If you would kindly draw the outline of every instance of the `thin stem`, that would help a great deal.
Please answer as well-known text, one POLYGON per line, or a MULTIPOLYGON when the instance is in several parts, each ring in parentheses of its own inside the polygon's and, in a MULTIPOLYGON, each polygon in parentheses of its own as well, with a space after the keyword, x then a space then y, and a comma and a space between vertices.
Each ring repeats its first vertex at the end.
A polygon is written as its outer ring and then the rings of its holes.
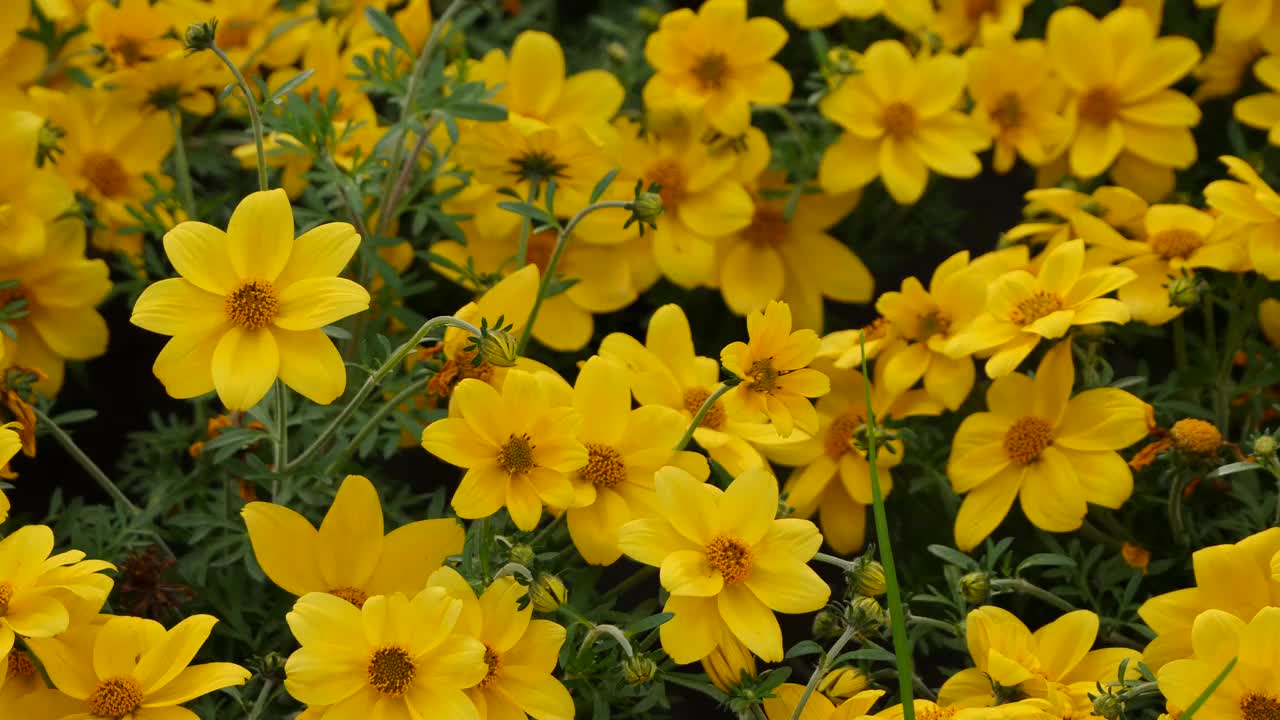
POLYGON ((288 458, 288 425, 287 392, 285 385, 277 379, 274 389, 274 404, 275 408, 274 417, 276 428, 274 463, 273 467, 277 469, 283 468, 288 458))
POLYGON ((210 48, 233 74, 244 96, 249 113, 255 141, 257 157, 257 168, 259 187, 261 192, 269 189, 264 143, 264 129, 256 100, 250 87, 241 71, 222 49, 217 46, 216 41, 211 43, 210 48))
POLYGON ((707 397, 691 419, 690 423, 683 434, 674 447, 677 452, 684 450, 692 438, 695 431, 701 424, 710 410, 720 398, 738 383, 722 383, 716 390, 707 397))
POLYGON ((272 692, 275 686, 275 681, 271 678, 267 678, 264 683, 253 706, 250 710, 247 716, 247 720, 256 720, 262 714, 269 702, 274 696, 272 692))
POLYGON ((907 622, 946 631, 954 635, 958 634, 958 629, 956 624, 947 622, 933 618, 909 614, 908 613, 907 622))
POLYGON ((174 158, 176 181, 179 196, 188 220, 197 220, 195 202, 192 187, 190 169, 182 129, 180 112, 176 108, 170 107, 169 113, 175 141, 174 150, 174 158))
POLYGON ((1072 604, 1048 591, 1026 580, 1019 578, 999 578, 991 580, 991 589, 996 590, 1006 590, 1035 597, 1065 612, 1070 612, 1077 609, 1072 604))
POLYGON ((791 715, 790 720, 799 720, 806 704, 823 677, 827 674, 835 658, 839 656, 845 646, 855 635, 856 631, 852 624, 848 624, 844 631, 821 660, 809 680, 791 715))
POLYGON ((368 435, 375 430, 382 420, 391 412, 425 389, 426 385, 430 382, 432 376, 428 375, 412 382, 380 407, 364 424, 349 443, 339 452, 329 466, 326 474, 333 475, 339 467, 363 442, 368 435))
POLYGON ((383 203, 374 230, 375 236, 381 237, 396 213, 396 207, 401 197, 408 186, 418 159, 428 141, 431 133, 441 120, 442 116, 438 113, 433 112, 419 136, 413 149, 400 166, 400 170, 383 203))
POLYGON ((129 512, 135 514, 140 513, 141 509, 132 503, 122 491, 116 486, 99 466, 83 452, 68 434, 40 409, 32 406, 32 409, 39 421, 48 427, 55 439, 90 476, 98 483, 101 488, 111 496, 116 503, 129 512))
POLYGON ((854 563, 842 559, 838 557, 822 553, 817 553, 812 559, 816 561, 835 566, 840 568, 845 571, 853 569, 854 563))
MULTIPOLYGON (((522 269, 527 262, 528 247, 528 243, 531 232, 532 223, 532 219, 525 215, 522 219, 520 236, 519 237, 515 262, 515 270, 522 269)), ((538 194, 539 183, 535 180, 531 181, 525 200, 527 203, 531 204, 538 194)))
POLYGON ((462 329, 478 337, 481 331, 469 323, 452 316, 436 316, 424 322, 415 333, 390 356, 366 381, 360 389, 321 433, 302 453, 284 466, 285 471, 293 470, 311 458, 319 449, 355 411, 382 381, 401 364, 404 360, 432 330, 446 325, 462 329))
POLYGON ((481 576, 484 583, 488 585, 490 577, 490 546, 493 535, 491 517, 485 517, 480 520, 479 531, 480 538, 478 552, 481 569, 481 576))

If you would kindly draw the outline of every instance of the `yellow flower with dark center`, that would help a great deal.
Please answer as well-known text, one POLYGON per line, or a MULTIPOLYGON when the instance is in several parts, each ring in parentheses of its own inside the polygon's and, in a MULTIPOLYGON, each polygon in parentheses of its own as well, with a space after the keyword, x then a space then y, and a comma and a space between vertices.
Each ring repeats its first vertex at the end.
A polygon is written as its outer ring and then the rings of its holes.
MULTIPOLYGON (((1142 234, 1144 217, 1149 206, 1145 200, 1131 190, 1115 186, 1103 186, 1088 194, 1064 188, 1046 188, 1029 190, 1024 197, 1028 201, 1023 211, 1024 221, 1005 233, 1002 239, 1004 243, 1043 245, 1046 251, 1054 249, 1066 241, 1080 237, 1084 231, 1080 220, 1086 215, 1097 217, 1127 238, 1142 234)), ((1047 253, 1043 253, 1032 262, 1040 264, 1047 253)))
POLYGON ((1009 172, 1018 156, 1033 166, 1040 166, 1057 156, 1070 136, 1071 127, 1060 112, 1066 89, 1050 67, 1044 43, 1039 40, 1013 41, 1008 35, 991 38, 983 47, 970 49, 964 56, 968 66, 968 90, 974 102, 973 118, 980 130, 994 141, 993 167, 999 173, 1009 172))
POLYGON ((570 537, 584 559, 591 564, 610 565, 622 555, 617 543, 618 530, 633 518, 658 514, 654 474, 665 465, 677 465, 704 482, 709 475, 710 469, 703 455, 686 451, 672 452, 687 426, 687 421, 677 410, 659 405, 631 409, 631 384, 628 369, 618 361, 598 356, 589 359, 581 368, 574 388, 573 403, 583 419, 578 438, 587 448, 587 462, 573 477, 575 498, 566 515, 570 537))
POLYGON ((177 225, 164 236, 165 252, 181 277, 157 281, 142 292, 130 321, 142 328, 173 337, 158 356, 152 369, 173 398, 193 398, 215 389, 228 410, 248 410, 260 401, 277 378, 312 401, 326 405, 344 393, 347 371, 336 348, 321 328, 369 307, 369 292, 350 280, 337 277, 356 250, 361 239, 349 223, 326 223, 295 238, 292 210, 284 190, 254 192, 244 198, 233 213, 226 232, 205 223, 190 221, 177 225))
POLYGON ((1083 610, 1070 612, 1032 633, 1017 617, 999 607, 988 605, 969 611, 965 624, 969 653, 976 667, 960 671, 946 681, 938 694, 937 704, 957 708, 992 708, 1005 702, 1005 689, 1017 692, 1028 705, 1014 711, 1012 717, 1049 716, 1060 718, 1095 718, 1089 693, 1096 692, 1097 683, 1115 682, 1121 662, 1128 660, 1127 678, 1136 678, 1139 653, 1127 648, 1107 648, 1092 650, 1099 628, 1099 618, 1095 613, 1083 610))
POLYGON ((1099 21, 1081 7, 1069 6, 1053 12, 1046 33, 1049 56, 1059 76, 1073 93, 1066 113, 1076 127, 1068 156, 1072 174, 1087 179, 1103 173, 1125 149, 1154 164, 1179 168, 1189 167, 1196 160, 1196 146, 1189 129, 1200 121, 1200 111, 1193 101, 1169 87, 1193 69, 1201 55, 1193 40, 1179 36, 1157 37, 1157 29, 1143 10, 1132 7, 1118 8, 1099 21))
POLYGON ((172 6, 165 4, 154 5, 147 0, 121 0, 117 6, 105 0, 97 0, 84 12, 89 36, 103 50, 115 69, 121 69, 136 66, 171 52, 182 50, 182 41, 170 35, 176 18, 172 14, 172 6))
POLYGON ((955 522, 956 545, 967 552, 978 545, 999 526, 1017 497, 1028 519, 1036 526, 1049 532, 1067 532, 1080 528, 1090 503, 1118 509, 1132 494, 1133 480, 1130 468, 1117 452, 1141 439, 1148 434, 1147 413, 1150 407, 1134 395, 1114 388, 1096 388, 1072 397, 1075 374, 1069 341, 1063 341, 1047 352, 1034 377, 1014 373, 996 379, 987 391, 988 412, 973 413, 962 422, 953 440, 947 471, 954 492, 966 494, 955 522))
POLYGON ((935 11, 930 0, 785 0, 784 9, 788 18, 804 29, 825 28, 845 19, 868 20, 882 13, 888 21, 908 32, 916 32, 924 29, 932 20, 935 11))
POLYGON ((830 382, 826 375, 807 366, 813 361, 820 346, 820 340, 814 330, 804 329, 792 331, 791 313, 788 304, 772 301, 762 311, 747 315, 749 341, 729 343, 721 352, 721 361, 725 369, 737 376, 742 382, 730 392, 730 397, 751 412, 764 413, 774 425, 780 437, 789 437, 795 427, 810 433, 817 431, 818 419, 810 399, 824 395, 830 390, 830 382))
POLYGON ((286 619, 301 647, 291 654, 285 665, 285 689, 296 699, 309 706, 327 706, 326 714, 371 718, 381 713, 396 717, 434 717, 452 720, 479 720, 479 714, 464 690, 481 682, 488 674, 484 643, 457 631, 464 604, 441 587, 428 587, 409 597, 402 593, 370 597, 361 609, 326 593, 311 593, 300 598, 286 619))
POLYGON ((570 474, 584 467, 589 459, 587 449, 577 438, 582 418, 560 391, 563 381, 545 374, 509 369, 500 392, 479 379, 468 378, 454 388, 451 417, 434 422, 422 432, 422 447, 449 463, 468 469, 451 503, 460 518, 473 519, 489 517, 505 505, 518 529, 529 531, 537 526, 544 504, 560 508, 571 507, 575 496, 570 474))
POLYGON ((650 110, 678 109, 700 113, 713 128, 733 137, 745 132, 750 125, 750 105, 781 105, 790 100, 793 82, 785 68, 771 59, 787 42, 787 33, 780 23, 767 17, 747 18, 747 0, 706 0, 697 11, 685 8, 663 15, 657 30, 646 40, 645 57, 656 73, 645 85, 643 92, 645 105, 650 110))
POLYGON ((895 327, 884 317, 878 317, 863 327, 836 331, 829 333, 822 338, 820 348, 816 357, 831 360, 834 367, 843 369, 854 368, 861 368, 864 354, 868 362, 875 360, 881 352, 887 352, 899 346, 903 342, 895 327))
POLYGON ((1191 556, 1196 585, 1155 596, 1139 607, 1139 616, 1157 634, 1143 652, 1143 661, 1154 670, 1160 670, 1172 661, 1190 658, 1196 654, 1193 626, 1204 611, 1221 610, 1244 622, 1253 619, 1260 610, 1272 606, 1280 607, 1280 575, 1273 574, 1274 559, 1280 551, 1280 528, 1270 528, 1232 544, 1215 545, 1198 550, 1191 556))
POLYGON ((0 701, 3 707, 16 709, 18 702, 31 695, 48 689, 31 655, 26 651, 14 649, 8 655, 7 660, 0 660, 6 667, 0 669, 0 701))
POLYGON ((241 666, 224 662, 189 665, 206 640, 217 620, 210 615, 194 615, 167 630, 158 622, 134 617, 112 617, 100 626, 79 627, 60 637, 28 640, 30 645, 59 692, 29 696, 25 701, 43 709, 43 717, 128 718, 139 720, 192 717, 192 713, 182 710, 180 704, 221 689, 243 685, 252 674, 241 666))
MULTIPOLYGON (((0 427, 0 476, 8 477, 12 475, 8 467, 9 463, 23 448, 23 440, 19 432, 22 427, 20 423, 8 423, 0 427)), ((11 506, 10 501, 0 489, 0 524, 7 519, 11 506)))
POLYGON ((383 513, 375 487, 363 476, 349 475, 344 479, 319 529, 292 509, 266 502, 251 502, 241 510, 258 563, 271 581, 297 597, 313 592, 328 592, 361 607, 369 596, 420 590, 428 578, 449 556, 462 552, 464 531, 452 518, 424 520, 409 523, 385 535, 383 513))
POLYGON ((1236 237, 1246 243, 1250 262, 1256 271, 1271 280, 1280 279, 1280 195, 1249 164, 1238 158, 1224 155, 1221 160, 1238 181, 1220 180, 1209 183, 1204 192, 1207 204, 1219 212, 1223 232, 1236 237))
MULTIPOLYGON (((340 121, 351 120, 375 125, 376 117, 372 104, 359 79, 360 73, 354 62, 355 55, 361 52, 361 48, 344 48, 344 29, 338 22, 306 25, 307 35, 300 66, 315 71, 292 91, 305 98, 325 99, 332 91, 338 94, 340 108, 333 118, 340 121)), ((297 76, 297 67, 279 67, 266 78, 268 89, 275 89, 297 76)), ((243 98, 232 101, 239 112, 246 112, 241 106, 243 98)), ((362 25, 365 21, 362 11, 355 16, 362 25)))
POLYGON ((1132 281, 1137 275, 1132 269, 1107 266, 1084 271, 1085 245, 1079 239, 1064 243, 1047 254, 1039 271, 1035 275, 1025 270, 1013 270, 997 278, 987 292, 985 311, 945 345, 942 352, 955 358, 984 350, 993 353, 985 366, 988 377, 1001 377, 1015 370, 1042 339, 1055 340, 1063 337, 1072 326, 1108 322, 1124 324, 1131 318, 1128 307, 1118 300, 1101 297, 1132 281))
MULTIPOLYGON (((853 720, 869 716, 871 708, 886 692, 882 690, 862 690, 845 699, 838 705, 821 693, 813 693, 807 700, 800 718, 804 720, 853 720)), ((804 686, 792 683, 784 683, 773 690, 773 696, 764 700, 762 706, 767 720, 791 720, 805 690, 804 686)), ((918 708, 916 717, 926 720, 918 708)))
POLYGON ((1169 703, 1181 707, 1189 707, 1225 669, 1234 657, 1236 664, 1200 707, 1203 717, 1216 719, 1235 718, 1242 720, 1272 720, 1280 716, 1280 671, 1275 662, 1280 649, 1280 608, 1268 606, 1247 620, 1220 610, 1208 610, 1196 617, 1192 632, 1192 656, 1166 664, 1158 673, 1159 686, 1169 703))
POLYGON ((217 101, 212 90, 225 82, 225 68, 213 54, 204 52, 191 54, 179 50, 148 62, 110 73, 101 79, 101 85, 110 87, 116 102, 133 104, 141 113, 164 112, 179 109, 198 116, 210 116, 217 108, 217 101))
POLYGON ((894 39, 874 42, 864 55, 860 73, 849 78, 819 102, 819 111, 845 131, 823 154, 818 178, 826 191, 836 193, 858 189, 880 176, 890 194, 899 204, 914 204, 924 192, 931 170, 947 177, 972 178, 982 170, 975 152, 989 145, 968 116, 955 109, 964 94, 966 70, 964 60, 952 55, 912 57, 905 46, 894 39))
POLYGON ((0 229, 6 240, 0 244, 0 266, 30 259, 45 252, 47 227, 59 216, 73 207, 75 200, 73 191, 52 167, 36 168, 36 159, 43 119, 33 113, 28 112, 0 111, 0 156, 11 159, 0 179, 0 229))
POLYGON ((661 568, 660 581, 671 595, 663 609, 675 616, 660 628, 661 645, 676 663, 699 661, 715 650, 723 634, 730 634, 767 662, 780 662, 783 656, 781 629, 773 612, 804 613, 820 609, 830 597, 830 588, 807 564, 821 545, 822 537, 811 521, 796 519, 776 519, 778 496, 777 482, 766 468, 753 469, 735 478, 725 491, 701 482, 676 466, 659 470, 656 479, 660 516, 632 521, 622 528, 619 544, 625 554, 642 563, 661 568))
POLYGON ((453 598, 461 601, 462 605, 454 632, 483 643, 486 672, 482 679, 465 691, 475 706, 484 709, 484 717, 519 718, 527 715, 543 720, 574 720, 574 704, 569 692, 553 674, 566 634, 564 627, 549 620, 532 619, 532 604, 521 606, 526 590, 511 577, 497 578, 479 597, 458 571, 445 567, 431 575, 428 588, 442 588, 453 598))
POLYGON ((985 43, 987 37, 1014 37, 1022 26, 1024 8, 1030 4, 1032 0, 938 0, 938 8, 932 28, 941 39, 944 47, 949 48, 985 43))

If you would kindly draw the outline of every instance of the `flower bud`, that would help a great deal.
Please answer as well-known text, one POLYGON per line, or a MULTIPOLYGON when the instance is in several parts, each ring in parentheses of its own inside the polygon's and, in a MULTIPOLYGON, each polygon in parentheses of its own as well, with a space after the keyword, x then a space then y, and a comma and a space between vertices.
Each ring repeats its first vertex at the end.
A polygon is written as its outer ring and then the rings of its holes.
POLYGON ((884 609, 876 599, 872 597, 862 596, 857 598, 850 604, 846 617, 848 623, 853 626, 858 633, 862 635, 878 634, 888 620, 884 609))
POLYGON ((846 699, 866 689, 869 685, 869 681, 866 675, 856 668, 846 667, 840 667, 826 674, 820 681, 817 689, 837 704, 846 699))
POLYGON ((1266 456, 1276 452, 1278 444, 1274 437, 1267 435, 1259 435, 1252 443, 1253 450, 1256 455, 1262 456, 1266 456))
POLYGON ((524 544, 516 544, 511 547, 509 555, 510 561, 526 567, 531 567, 536 558, 536 554, 534 550, 531 546, 524 544))
POLYGON ((704 671, 715 686, 726 693, 741 685, 744 671, 751 679, 757 676, 757 668, 754 655, 736 638, 726 636, 720 645, 702 661, 704 671))
POLYGON ((632 687, 645 685, 652 681, 658 670, 657 664, 647 656, 641 655, 636 655, 624 661, 623 672, 625 682, 632 687))
POLYGON ((848 571, 849 588, 856 594, 874 597, 884 594, 886 590, 886 583, 884 569, 880 563, 865 554, 854 561, 853 567, 848 571))
POLYGON ((626 63, 629 59, 629 52, 623 44, 615 41, 609 43, 606 47, 606 51, 609 57, 614 61, 620 63, 626 63))
POLYGON ((1123 714, 1124 708, 1124 703, 1118 696, 1111 693, 1104 693, 1097 696, 1093 701, 1093 714, 1111 720, 1116 720, 1123 714))
POLYGON ((815 616, 812 627, 812 635, 818 640, 834 639, 843 632, 843 620, 840 614, 830 609, 824 609, 815 616))
POLYGON ((188 26, 184 34, 184 42, 188 52, 197 52, 209 49, 214 43, 218 21, 214 18, 210 20, 192 23, 188 26))
POLYGON ((1201 282, 1193 276, 1187 275, 1181 275, 1171 280, 1168 286, 1169 301, 1172 306, 1182 308, 1189 308, 1199 304, 1201 293, 1201 282))
POLYGON ((530 597, 534 609, 542 613, 553 613, 568 601, 568 591, 563 581, 554 575, 540 575, 530 588, 530 597))
POLYGON ((662 215, 664 208, 661 194, 654 192, 645 191, 638 193, 633 204, 633 213, 639 220, 653 224, 656 219, 662 215))
POLYGON ((989 597, 990 587, 990 573, 975 570, 961 577, 960 584, 961 592, 967 603, 971 605, 982 605, 986 603, 989 597))
POLYGON ((515 365, 519 355, 517 351, 518 345, 518 339, 510 333, 498 328, 485 328, 480 336, 471 338, 477 350, 477 359, 498 367, 511 367, 515 365))
POLYGON ((65 151, 59 143, 66 134, 64 129, 46 120, 40 129, 37 138, 37 152, 36 163, 38 167, 43 167, 46 162, 52 164, 56 163, 57 156, 65 151))

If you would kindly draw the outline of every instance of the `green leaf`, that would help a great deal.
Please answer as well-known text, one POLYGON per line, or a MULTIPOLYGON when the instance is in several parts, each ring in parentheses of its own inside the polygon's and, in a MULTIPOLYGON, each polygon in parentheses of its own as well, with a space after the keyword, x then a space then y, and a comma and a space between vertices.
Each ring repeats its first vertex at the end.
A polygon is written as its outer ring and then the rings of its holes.
POLYGON ((375 7, 366 7, 365 12, 366 18, 377 33, 387 38, 398 48, 410 56, 414 54, 412 49, 407 42, 391 17, 384 11, 375 7))
POLYGON ((287 81, 270 96, 269 103, 287 95, 304 82, 315 73, 315 68, 310 68, 294 76, 287 81))
POLYGON ((832 664, 833 667, 854 660, 865 660, 889 662, 896 662, 896 656, 892 653, 884 649, 876 647, 860 649, 844 653, 837 658, 832 664))
POLYGON ((936 544, 932 544, 927 547, 928 552, 951 564, 967 570, 974 570, 978 568, 977 562, 971 557, 953 548, 936 544))
POLYGON ((1026 570, 1033 567, 1075 567, 1076 563, 1073 559, 1059 554, 1051 553, 1038 553, 1028 557, 1017 566, 1016 574, 1021 574, 1026 570))
POLYGON ((590 196, 589 204, 597 202, 614 180, 619 173, 619 169, 615 168, 606 174, 594 187, 590 196))
POLYGON ((508 110, 503 106, 491 103, 475 102, 457 102, 449 104, 446 108, 452 115, 460 118, 486 122, 500 122, 506 120, 508 116, 508 110))
POLYGON ((1252 462, 1234 462, 1220 467, 1209 473, 1206 477, 1210 479, 1248 471, 1259 470, 1260 466, 1256 463, 1252 462))
POLYGON ((556 225, 555 219, 551 217, 542 209, 536 206, 526 202, 504 201, 497 204, 501 208, 507 210, 523 217, 527 217, 536 222, 545 225, 556 225))
POLYGON ((647 617, 635 623, 628 627, 627 631, 629 635, 635 635, 658 627, 669 621, 675 614, 668 612, 662 612, 647 617))
POLYGON ((785 654, 784 659, 789 659, 822 653, 823 649, 818 643, 812 640, 804 640, 791 647, 785 654))

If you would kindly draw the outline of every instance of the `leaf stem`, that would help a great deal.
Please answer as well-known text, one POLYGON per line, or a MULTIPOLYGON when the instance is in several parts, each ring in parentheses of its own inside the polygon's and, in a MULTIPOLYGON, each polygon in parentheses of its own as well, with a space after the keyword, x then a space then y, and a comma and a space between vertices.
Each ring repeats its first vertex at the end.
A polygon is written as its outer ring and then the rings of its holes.
POLYGON ((256 148, 258 182, 260 191, 269 190, 264 141, 264 129, 257 102, 250 87, 241 71, 219 46, 212 40, 210 48, 233 74, 244 96, 250 117, 256 148))
POLYGON ((366 421, 353 438, 336 456, 329 466, 325 474, 334 475, 339 467, 362 443, 367 436, 376 429, 380 422, 391 412, 425 389, 426 385, 430 382, 431 376, 429 375, 415 380, 386 402, 366 421))
POLYGON ((108 493, 121 508, 132 514, 139 514, 142 510, 131 502, 128 498, 97 464, 83 452, 70 436, 46 414, 37 407, 31 406, 39 421, 47 426, 58 443, 98 484, 104 491, 108 493))
POLYGON ((253 707, 250 710, 247 716, 247 720, 256 720, 262 714, 269 702, 274 696, 275 679, 270 678, 266 678, 253 707))
POLYGON ((1052 593, 1022 578, 996 578, 991 581, 991 588, 996 591, 1005 590, 1034 597, 1064 612, 1070 612, 1077 609, 1072 604, 1052 593))
POLYGON ((197 220, 195 201, 193 193, 189 162, 186 150, 182 128, 180 110, 171 106, 169 113, 175 141, 174 150, 174 160, 176 181, 179 197, 188 220, 197 220))
POLYGON ((284 467, 288 458, 288 404, 287 391, 283 382, 277 379, 274 388, 274 417, 276 428, 274 460, 274 468, 279 469, 284 467))

